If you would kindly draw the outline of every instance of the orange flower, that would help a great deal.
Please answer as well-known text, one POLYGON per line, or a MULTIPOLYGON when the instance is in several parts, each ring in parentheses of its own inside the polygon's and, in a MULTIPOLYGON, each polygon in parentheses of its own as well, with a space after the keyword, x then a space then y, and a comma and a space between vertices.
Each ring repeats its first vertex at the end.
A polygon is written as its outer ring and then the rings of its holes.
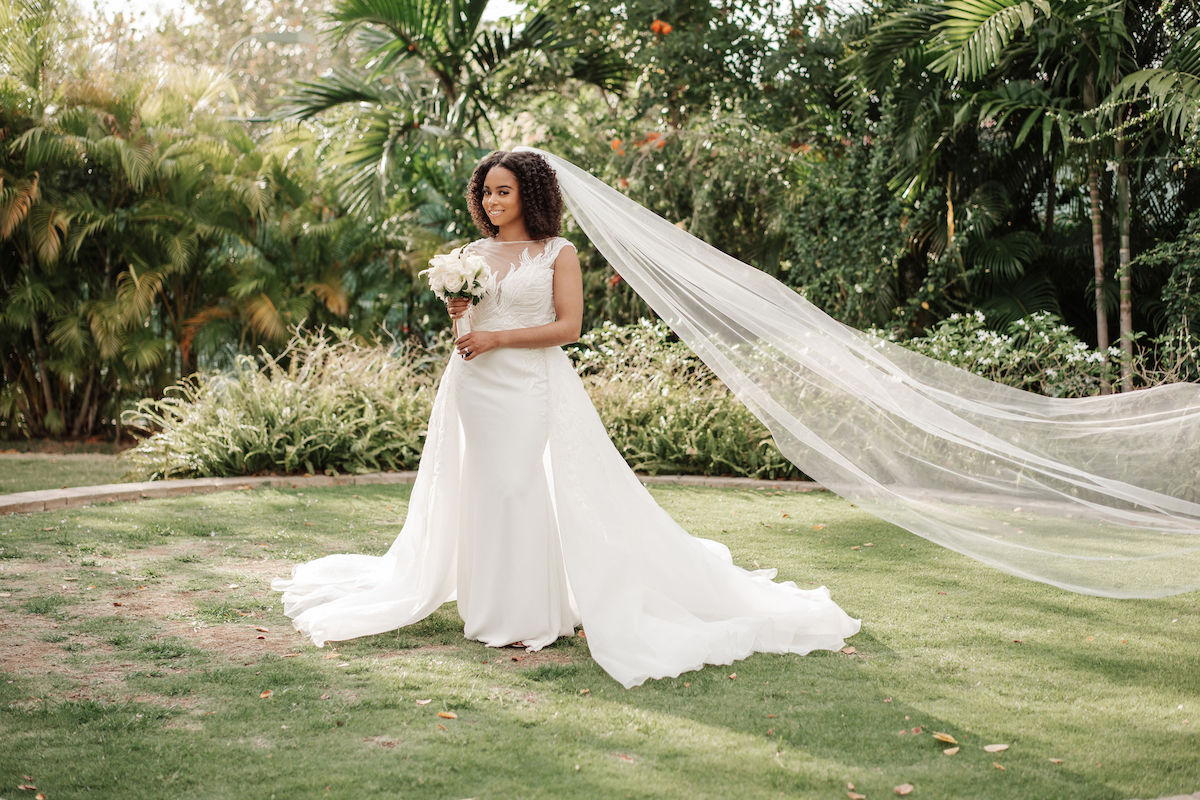
POLYGON ((656 148, 661 150, 665 145, 666 141, 663 137, 657 140, 656 148))
POLYGON ((616 287, 623 279, 619 274, 615 274, 608 280, 608 285, 611 287, 616 287))
POLYGON ((620 187, 624 189, 628 188, 629 184, 629 180, 627 178, 621 177, 618 182, 620 187))
POLYGON ((618 138, 613 138, 611 141, 611 147, 614 151, 618 150, 621 146, 621 140, 618 138))
POLYGON ((660 19, 656 19, 651 23, 650 28, 653 33, 658 34, 662 32, 662 29, 665 23, 660 19))
POLYGON ((660 30, 661 34, 665 36, 672 32, 673 28, 669 23, 663 23, 660 30))

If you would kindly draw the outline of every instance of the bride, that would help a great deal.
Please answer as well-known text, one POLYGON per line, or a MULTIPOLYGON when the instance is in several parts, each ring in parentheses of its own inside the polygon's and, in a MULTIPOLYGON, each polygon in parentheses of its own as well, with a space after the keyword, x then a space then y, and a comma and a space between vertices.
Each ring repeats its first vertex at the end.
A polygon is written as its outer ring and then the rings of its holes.
POLYGON ((803 590, 791 582, 774 582, 775 570, 748 571, 735 565, 723 544, 689 536, 653 500, 612 445, 562 347, 579 337, 583 307, 579 260, 570 243, 559 236, 563 203, 555 171, 540 153, 527 151, 491 153, 478 164, 467 188, 468 208, 485 237, 467 246, 489 264, 491 288, 474 309, 464 300, 447 303, 452 319, 469 318, 471 331, 456 339, 456 351, 442 376, 404 526, 384 556, 337 554, 296 566, 290 579, 275 581, 288 617, 317 644, 383 632, 419 621, 448 601, 456 599, 466 636, 494 647, 516 645, 537 651, 584 625, 592 658, 626 688, 711 664, 727 664, 756 652, 793 653, 839 649, 860 626, 830 599, 827 589, 803 590))

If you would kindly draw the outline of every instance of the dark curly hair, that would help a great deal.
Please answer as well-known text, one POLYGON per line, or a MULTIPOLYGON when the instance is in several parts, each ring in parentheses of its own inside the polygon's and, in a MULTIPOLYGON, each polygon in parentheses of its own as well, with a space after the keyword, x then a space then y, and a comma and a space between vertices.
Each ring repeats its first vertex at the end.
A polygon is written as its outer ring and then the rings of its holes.
POLYGON ((469 182, 466 194, 468 208, 479 230, 487 237, 495 237, 500 229, 490 221, 482 206, 482 200, 486 175, 494 167, 501 166, 513 172, 517 178, 519 197, 526 229, 533 239, 542 239, 556 236, 560 234, 563 202, 555 173, 547 161, 539 154, 527 151, 515 152, 498 150, 487 155, 477 165, 469 182))

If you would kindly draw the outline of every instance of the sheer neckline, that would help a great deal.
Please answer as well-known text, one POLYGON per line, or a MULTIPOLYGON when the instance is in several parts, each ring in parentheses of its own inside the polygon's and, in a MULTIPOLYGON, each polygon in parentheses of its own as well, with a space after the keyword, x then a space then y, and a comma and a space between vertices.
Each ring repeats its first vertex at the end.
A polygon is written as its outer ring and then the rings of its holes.
POLYGON ((495 263, 489 265, 492 277, 497 288, 510 276, 524 267, 527 262, 531 263, 545 255, 559 236, 533 240, 500 240, 490 237, 479 240, 473 244, 482 254, 490 249, 497 259, 508 262, 505 269, 498 269, 495 263), (540 248, 533 248, 529 245, 540 245, 540 248))

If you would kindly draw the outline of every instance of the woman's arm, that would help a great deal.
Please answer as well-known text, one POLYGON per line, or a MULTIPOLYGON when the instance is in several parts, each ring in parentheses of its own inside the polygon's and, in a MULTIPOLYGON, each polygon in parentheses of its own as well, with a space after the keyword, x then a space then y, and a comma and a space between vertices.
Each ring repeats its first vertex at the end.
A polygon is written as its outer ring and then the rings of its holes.
POLYGON ((582 278, 580 264, 574 248, 564 246, 554 261, 553 292, 554 303, 557 320, 540 326, 499 331, 473 331, 456 340, 456 348, 467 361, 480 354, 499 347, 532 348, 559 346, 576 342, 581 332, 583 308, 582 278))

